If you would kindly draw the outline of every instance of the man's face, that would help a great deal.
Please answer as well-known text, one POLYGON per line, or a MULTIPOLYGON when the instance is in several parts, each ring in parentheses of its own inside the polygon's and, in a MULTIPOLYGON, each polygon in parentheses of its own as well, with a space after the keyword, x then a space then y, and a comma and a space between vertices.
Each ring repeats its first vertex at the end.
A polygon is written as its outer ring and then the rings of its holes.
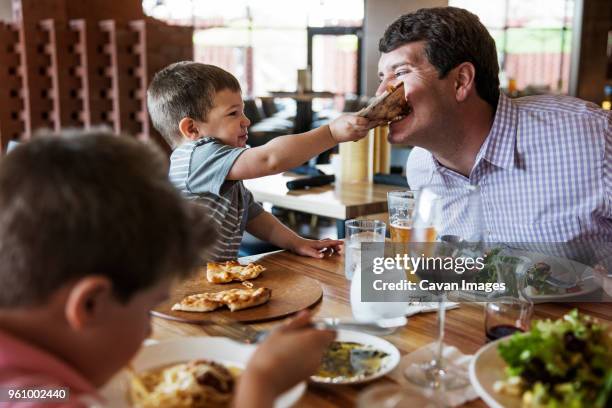
POLYGON ((430 147, 432 142, 440 138, 441 132, 446 127, 445 121, 451 120, 450 109, 454 100, 454 86, 448 75, 443 79, 438 79, 439 75, 436 69, 428 60, 424 51, 424 42, 420 41, 405 44, 390 52, 381 54, 378 65, 379 77, 381 82, 377 91, 377 95, 385 91, 387 86, 403 81, 407 101, 412 111, 405 118, 391 123, 388 139, 392 143, 405 143, 415 146, 430 147))
POLYGON ((219 140, 224 144, 236 147, 245 147, 248 137, 248 133, 247 129, 250 124, 250 120, 244 115, 244 104, 240 93, 226 89, 219 92, 215 95, 214 105, 208 114, 206 122, 199 122, 197 126, 201 129, 201 134, 214 137, 219 140))

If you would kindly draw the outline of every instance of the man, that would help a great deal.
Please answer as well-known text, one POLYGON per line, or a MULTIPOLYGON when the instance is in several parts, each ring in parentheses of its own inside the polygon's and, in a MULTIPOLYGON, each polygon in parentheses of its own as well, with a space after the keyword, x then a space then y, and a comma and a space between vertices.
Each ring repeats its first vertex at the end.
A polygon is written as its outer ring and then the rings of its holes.
POLYGON ((407 162, 406 173, 411 188, 418 189, 427 184, 460 185, 479 185, 481 192, 487 241, 510 242, 568 242, 573 241, 612 242, 612 163, 609 155, 612 150, 612 115, 593 104, 571 97, 555 95, 532 96, 512 100, 500 93, 495 43, 476 15, 462 9, 447 7, 420 10, 402 16, 388 27, 379 44, 381 55, 379 62, 380 94, 387 85, 403 82, 407 101, 412 111, 406 117, 390 124, 390 143, 405 143, 415 146, 407 162))

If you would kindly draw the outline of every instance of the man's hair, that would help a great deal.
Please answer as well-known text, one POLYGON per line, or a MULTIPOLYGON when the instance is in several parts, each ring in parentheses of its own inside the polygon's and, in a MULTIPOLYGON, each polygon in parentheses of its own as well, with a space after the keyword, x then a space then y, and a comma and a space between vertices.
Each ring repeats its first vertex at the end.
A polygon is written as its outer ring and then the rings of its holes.
POLYGON ((201 121, 205 121, 209 112, 213 108, 215 96, 219 92, 226 89, 237 92, 241 90, 238 80, 230 73, 216 66, 190 61, 183 61, 172 64, 156 73, 147 91, 147 98, 148 110, 154 126, 174 150, 183 140, 178 127, 180 120, 186 117, 201 121))
POLYGON ((127 302, 136 292, 153 286, 164 277, 185 276, 199 263, 202 250, 212 244, 216 234, 208 219, 179 195, 167 179, 167 163, 162 153, 128 136, 116 137, 101 131, 88 133, 74 131, 70 136, 67 131, 61 136, 42 135, 16 148, 0 160, 0 283, 0 309, 44 304, 52 293, 64 285, 90 275, 106 276, 112 283, 114 294, 120 302, 127 302))
POLYGON ((499 96, 499 70, 495 42, 477 16, 466 10, 453 7, 442 7, 438 8, 426 8, 401 16, 387 28, 379 43, 379 52, 388 53, 409 42, 425 41, 425 53, 430 63, 437 69, 440 78, 444 78, 452 69, 464 62, 471 62, 475 68, 475 82, 478 95, 495 109, 497 105, 499 96))

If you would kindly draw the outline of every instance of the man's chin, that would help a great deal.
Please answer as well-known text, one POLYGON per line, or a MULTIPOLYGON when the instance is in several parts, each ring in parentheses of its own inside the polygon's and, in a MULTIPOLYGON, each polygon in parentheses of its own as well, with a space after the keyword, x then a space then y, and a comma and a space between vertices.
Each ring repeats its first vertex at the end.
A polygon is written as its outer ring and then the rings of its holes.
POLYGON ((409 131, 407 127, 410 118, 405 118, 399 121, 393 122, 389 125, 389 131, 387 139, 391 143, 406 143, 410 137, 409 131))

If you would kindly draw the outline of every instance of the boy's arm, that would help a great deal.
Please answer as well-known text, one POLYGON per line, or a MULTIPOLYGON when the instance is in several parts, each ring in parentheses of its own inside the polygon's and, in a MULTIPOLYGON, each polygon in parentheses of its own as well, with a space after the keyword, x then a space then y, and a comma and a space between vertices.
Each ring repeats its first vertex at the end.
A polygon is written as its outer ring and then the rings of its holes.
POLYGON ((283 224, 273 215, 264 211, 258 215, 247 223, 246 228, 247 232, 262 240, 284 249, 291 249, 300 238, 297 234, 283 224))
POLYGON ((246 150, 236 159, 226 178, 230 180, 239 180, 255 178, 282 172, 298 166, 315 156, 335 146, 340 142, 358 140, 366 136, 371 122, 364 118, 349 114, 345 114, 336 119, 328 126, 323 126, 304 133, 277 137, 264 145, 246 150))
POLYGON ((256 237, 283 249, 287 249, 299 255, 317 258, 321 258, 325 255, 321 251, 325 248, 332 249, 337 252, 339 251, 343 241, 332 240, 328 239, 322 240, 312 240, 302 238, 282 223, 275 217, 271 214, 264 211, 247 223, 246 230, 256 237))

